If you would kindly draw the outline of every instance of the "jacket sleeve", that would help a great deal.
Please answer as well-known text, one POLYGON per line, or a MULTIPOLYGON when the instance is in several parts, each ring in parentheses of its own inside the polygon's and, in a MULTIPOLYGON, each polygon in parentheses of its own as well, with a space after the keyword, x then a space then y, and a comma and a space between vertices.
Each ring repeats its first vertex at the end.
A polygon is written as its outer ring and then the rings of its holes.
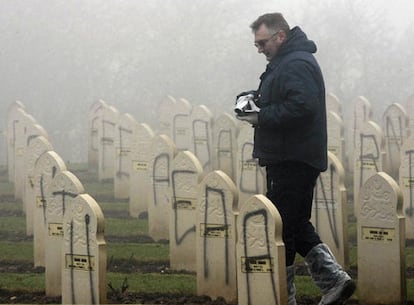
POLYGON ((272 87, 272 92, 271 99, 267 107, 262 108, 259 114, 259 126, 270 128, 297 128, 312 122, 315 113, 320 106, 319 96, 320 96, 318 81, 318 77, 311 64, 303 60, 295 60, 284 66, 279 78, 274 80, 272 87))

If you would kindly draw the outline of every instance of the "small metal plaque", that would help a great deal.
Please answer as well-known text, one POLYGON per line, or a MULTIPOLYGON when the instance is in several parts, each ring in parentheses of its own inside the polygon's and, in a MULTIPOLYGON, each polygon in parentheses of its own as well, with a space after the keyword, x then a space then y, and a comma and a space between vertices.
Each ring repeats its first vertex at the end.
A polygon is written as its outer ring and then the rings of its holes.
POLYGON ((84 255, 66 254, 65 256, 65 260, 66 264, 65 265, 67 269, 71 269, 87 271, 94 271, 95 269, 95 260, 93 256, 84 255))
POLYGON ((339 151, 339 147, 337 146, 328 146, 328 151, 332 153, 337 156, 337 155, 339 151))
POLYGON ((49 236, 62 236, 64 235, 63 228, 63 224, 61 223, 50 223, 49 222, 48 227, 49 236))
POLYGON ((231 229, 230 225, 218 224, 210 224, 200 223, 200 236, 202 237, 217 238, 231 238, 231 229))
POLYGON ((366 160, 358 160, 357 163, 358 168, 369 169, 373 169, 377 168, 375 160, 368 159, 366 160))
POLYGON ((393 228, 386 228, 366 227, 362 227, 362 240, 378 241, 383 242, 392 242, 395 238, 395 229, 393 228))
POLYGON ((121 156, 123 157, 128 156, 128 155, 130 151, 130 149, 125 147, 123 148, 117 148, 116 150, 116 154, 117 156, 121 156))
POLYGON ((37 196, 36 199, 36 203, 37 207, 43 207, 45 202, 47 201, 40 196, 37 196))
POLYGON ((256 170, 257 166, 257 163, 254 161, 243 161, 245 162, 241 162, 241 167, 244 171, 245 170, 249 171, 256 170))
POLYGON ((132 161, 132 166, 135 171, 146 171, 148 168, 148 162, 144 161, 132 161))
POLYGON ((414 177, 408 178, 410 177, 403 177, 402 179, 402 183, 404 187, 409 188, 414 186, 414 177))
POLYGON ((24 154, 24 149, 22 148, 18 148, 17 151, 17 155, 19 156, 23 156, 24 154))
POLYGON ((176 128, 176 135, 186 135, 187 133, 188 128, 176 128))
POLYGON ((182 198, 178 197, 174 200, 173 201, 173 209, 179 209, 190 210, 195 209, 195 200, 191 198, 182 198))
POLYGON ((202 145, 206 145, 207 143, 207 139, 203 137, 204 138, 199 137, 201 138, 195 137, 194 140, 194 144, 202 145))
POLYGON ((244 273, 272 273, 273 271, 273 258, 269 257, 241 257, 241 271, 244 273))

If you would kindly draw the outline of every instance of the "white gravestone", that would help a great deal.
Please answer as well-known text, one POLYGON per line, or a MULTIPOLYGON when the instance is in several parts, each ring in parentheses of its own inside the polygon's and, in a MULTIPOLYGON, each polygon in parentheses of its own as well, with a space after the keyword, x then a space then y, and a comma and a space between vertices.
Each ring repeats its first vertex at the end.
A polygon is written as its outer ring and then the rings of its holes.
POLYGON ((80 194, 84 193, 84 189, 80 181, 75 175, 68 171, 62 171, 53 178, 47 192, 50 196, 47 200, 46 216, 47 221, 45 251, 45 287, 47 296, 62 296, 62 256, 64 228, 63 223, 64 214, 70 209, 76 197, 80 194))
POLYGON ((252 157, 253 149, 253 142, 254 130, 250 124, 244 122, 239 125, 239 132, 237 138, 237 175, 235 180, 239 193, 239 206, 253 195, 258 194, 265 194, 266 190, 266 174, 264 168, 259 166, 258 161, 252 157))
POLYGON ((164 134, 173 139, 173 117, 175 113, 175 107, 176 101, 174 97, 170 96, 166 96, 161 102, 158 107, 158 134, 164 134))
POLYGON ((193 146, 191 150, 202 164, 203 170, 206 173, 210 172, 213 169, 212 158, 213 145, 212 138, 213 116, 211 112, 206 106, 202 105, 198 105, 193 107, 191 114, 191 118, 193 139, 193 146))
POLYGON ((131 163, 131 146, 133 139, 135 136, 134 131, 137 123, 133 116, 127 113, 120 116, 120 118, 116 127, 115 148, 116 153, 114 163, 114 197, 118 199, 127 199, 129 196, 130 179, 131 163))
POLYGON ((246 201, 241 204, 239 213, 237 219, 237 267, 238 301, 238 305, 248 305, 261 304, 266 305, 281 304, 287 304, 287 291, 285 257, 285 247, 282 238, 282 221, 279 213, 277 209, 269 199, 263 195, 254 195, 246 201))
POLYGON ((345 147, 344 130, 344 126, 343 121, 337 113, 331 111, 327 113, 328 145, 328 151, 332 152, 339 160, 342 163, 344 163, 346 159, 345 156, 345 147))
POLYGON ((131 158, 130 181, 129 208, 129 214, 133 217, 138 217, 142 213, 147 212, 148 206, 148 197, 151 190, 151 183, 149 170, 149 166, 151 150, 151 145, 154 135, 154 133, 150 127, 144 123, 134 125, 135 127, 134 136, 131 143, 131 158))
POLYGON ((27 147, 25 153, 25 168, 26 176, 23 197, 23 210, 25 211, 26 221, 26 236, 33 236, 33 225, 34 209, 36 205, 36 200, 34 179, 33 174, 35 169, 35 165, 39 157, 44 153, 48 151, 52 151, 53 147, 51 143, 43 136, 37 136, 30 139, 27 147))
POLYGON ((216 118, 213 129, 213 151, 214 169, 224 171, 222 172, 226 173, 234 182, 236 178, 236 161, 237 151, 237 135, 238 131, 236 119, 232 116, 227 113, 224 113, 216 118))
MULTIPOLYGON (((372 121, 367 121, 359 131, 359 133, 356 139, 354 154, 354 169, 353 173, 354 197, 354 209, 355 209, 359 200, 359 191, 367 179, 383 169, 384 150, 384 141, 382 131, 378 125, 372 121)), ((357 215, 356 210, 354 215, 357 215)))
POLYGON ((87 194, 82 194, 76 197, 65 213, 63 226, 64 234, 63 239, 62 264, 62 304, 106 304, 106 264, 107 260, 106 243, 104 239, 104 216, 101 209, 95 200, 87 194))
POLYGON ((326 105, 327 113, 331 111, 337 113, 342 119, 342 106, 340 101, 338 97, 333 93, 329 92, 326 97, 326 105))
POLYGON ((213 298, 222 297, 228 302, 234 302, 237 298, 237 287, 236 256, 236 221, 237 205, 238 201, 236 188, 232 180, 223 171, 213 171, 205 176, 199 187, 197 213, 196 240, 197 262, 197 295, 207 295, 213 298))
POLYGON ((384 160, 384 166, 383 170, 389 174, 394 179, 398 179, 398 172, 400 165, 400 153, 401 147, 405 140, 408 136, 409 126, 409 120, 406 112, 404 108, 398 103, 394 103, 386 108, 383 115, 382 120, 382 129, 384 133, 385 145, 385 153, 386 157, 384 160))
POLYGON ((358 244, 358 299, 360 304, 368 305, 387 304, 405 304, 407 300, 405 260, 405 237, 402 195, 397 183, 386 173, 380 172, 368 179, 363 186, 358 206, 357 228, 358 244))
POLYGON ((47 226, 47 207, 50 196, 48 189, 51 182, 56 175, 62 171, 66 170, 66 165, 58 154, 52 150, 44 153, 38 158, 33 172, 34 192, 36 200, 33 212, 33 233, 34 263, 35 266, 45 266, 45 242, 47 226))
POLYGON ((176 146, 178 150, 192 150, 192 131, 190 119, 190 114, 192 110, 192 106, 186 99, 181 98, 176 100, 174 107, 172 121, 173 133, 173 137, 172 139, 176 146))
POLYGON ((99 150, 99 158, 98 177, 100 181, 113 179, 114 167, 115 154, 115 150, 114 143, 116 135, 116 125, 118 121, 119 117, 119 111, 112 106, 106 106, 103 111, 103 115, 101 123, 101 128, 99 128, 99 137, 100 141, 99 150))
POLYGON ((181 270, 196 271, 196 251, 195 247, 196 239, 196 220, 195 222, 196 214, 198 186, 201 180, 203 171, 201 164, 194 154, 189 151, 182 151, 177 154, 173 160, 171 168, 171 190, 172 202, 170 214, 169 229, 170 235, 169 239, 170 247, 170 268, 177 270, 181 270))
POLYGON ((405 221, 406 227, 406 239, 414 239, 414 135, 410 135, 404 143, 401 148, 401 160, 399 172, 399 185, 401 189, 403 195, 404 201, 404 212, 406 217, 405 221))
POLYGON ((154 136, 151 146, 151 156, 149 169, 150 171, 151 186, 148 203, 148 224, 150 237, 156 240, 167 240, 169 237, 169 224, 171 207, 170 184, 170 170, 172 162, 176 154, 176 147, 170 138, 165 135, 154 136))
POLYGON ((405 108, 409 118, 409 134, 412 135, 414 134, 414 94, 407 98, 407 100, 405 104, 405 108))
POLYGON ((98 172, 99 156, 99 147, 100 143, 99 134, 99 130, 102 126, 103 110, 108 106, 103 100, 99 100, 92 104, 89 110, 89 126, 88 159, 88 170, 92 172, 98 172))
POLYGON ((321 238, 329 247, 337 260, 342 266, 347 267, 349 263, 348 230, 348 221, 346 191, 344 184, 345 176, 343 166, 336 156, 332 153, 328 151, 328 166, 327 171, 321 173, 317 180, 315 188, 312 208, 313 208, 311 220, 317 232, 321 238))
POLYGON ((14 182, 14 158, 16 146, 15 145, 17 135, 16 131, 19 121, 17 111, 25 111, 25 106, 19 101, 15 101, 9 106, 7 116, 7 151, 8 173, 8 182, 14 182))

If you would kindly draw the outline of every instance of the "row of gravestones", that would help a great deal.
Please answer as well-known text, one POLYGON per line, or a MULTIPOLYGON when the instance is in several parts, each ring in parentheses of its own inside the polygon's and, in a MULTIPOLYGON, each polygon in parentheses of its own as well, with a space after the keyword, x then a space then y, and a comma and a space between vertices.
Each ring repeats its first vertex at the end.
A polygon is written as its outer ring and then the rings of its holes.
POLYGON ((64 162, 54 150, 44 129, 26 111, 24 105, 20 102, 15 102, 9 107, 8 116, 8 168, 9 178, 14 184, 16 197, 22 199, 26 220, 26 232, 28 236, 33 236, 34 262, 35 267, 41 266, 45 268, 45 280, 46 296, 62 296, 62 304, 98 304, 106 302, 106 246, 103 234, 104 230, 104 218, 101 209, 94 199, 86 193, 81 183, 75 175, 68 171, 64 162))

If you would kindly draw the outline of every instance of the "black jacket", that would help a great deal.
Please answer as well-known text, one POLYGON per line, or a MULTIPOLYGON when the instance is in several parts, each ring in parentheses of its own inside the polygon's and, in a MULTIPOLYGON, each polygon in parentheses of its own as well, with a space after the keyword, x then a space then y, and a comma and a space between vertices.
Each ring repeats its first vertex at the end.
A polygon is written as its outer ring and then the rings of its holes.
POLYGON ((307 39, 306 34, 298 27, 294 27, 290 32, 285 42, 279 49, 277 54, 267 66, 266 70, 260 77, 261 81, 259 86, 257 104, 261 108, 258 118, 258 124, 255 128, 255 136, 253 156, 259 159, 260 164, 264 166, 272 164, 277 164, 284 161, 296 161, 303 162, 321 171, 326 170, 327 162, 327 139, 325 93, 324 80, 319 66, 312 53, 316 53, 316 46, 314 42, 307 39))

